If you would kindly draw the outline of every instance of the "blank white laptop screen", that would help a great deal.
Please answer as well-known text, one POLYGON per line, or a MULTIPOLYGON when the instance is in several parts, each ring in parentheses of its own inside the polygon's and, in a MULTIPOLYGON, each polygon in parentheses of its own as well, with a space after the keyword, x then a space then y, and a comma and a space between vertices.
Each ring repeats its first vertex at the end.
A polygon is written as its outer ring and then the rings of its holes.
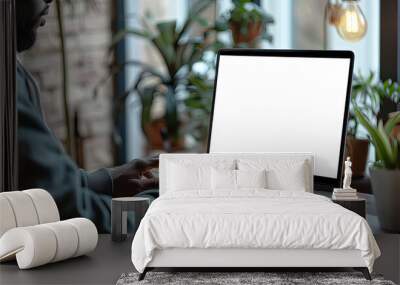
POLYGON ((348 96, 352 71, 353 57, 352 52, 317 52, 283 53, 282 56, 278 53, 255 54, 231 50, 222 51, 219 56, 209 142, 209 152, 312 152, 315 157, 315 176, 337 182, 339 181, 347 115, 348 96), (313 57, 315 53, 319 56, 313 57))

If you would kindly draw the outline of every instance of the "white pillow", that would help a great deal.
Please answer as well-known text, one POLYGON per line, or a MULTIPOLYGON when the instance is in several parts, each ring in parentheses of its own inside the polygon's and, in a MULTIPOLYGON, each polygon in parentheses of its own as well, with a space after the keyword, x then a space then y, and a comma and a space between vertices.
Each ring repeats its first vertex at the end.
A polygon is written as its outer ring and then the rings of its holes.
POLYGON ((269 189, 280 190, 286 190, 301 191, 305 192, 307 188, 306 177, 304 171, 304 163, 296 165, 294 165, 293 168, 289 168, 285 170, 274 169, 267 171, 267 175, 268 187, 269 189))
POLYGON ((168 174, 167 187, 169 191, 181 191, 197 189, 210 189, 210 168, 212 167, 186 166, 181 164, 171 163, 168 166, 168 174))
POLYGON ((237 186, 236 179, 236 170, 224 169, 220 169, 212 168, 211 171, 211 189, 216 190, 220 189, 231 190, 236 190, 237 186))
POLYGON ((243 188, 266 188, 266 170, 250 170, 252 171, 240 170, 219 169, 211 168, 211 188, 214 190, 224 189, 225 190, 235 190, 243 188))
POLYGON ((267 189, 277 190, 306 191, 310 188, 309 183, 311 183, 308 178, 310 170, 307 163, 308 160, 290 159, 238 159, 238 166, 239 170, 266 170, 267 189))
POLYGON ((236 170, 237 182, 237 188, 267 188, 267 172, 264 168, 263 170, 236 170))
POLYGON ((222 169, 235 169, 235 161, 233 160, 219 159, 221 160, 201 159, 194 160, 186 159, 175 159, 167 162, 166 167, 167 176, 166 179, 166 187, 167 191, 203 190, 211 190, 211 168, 222 169))

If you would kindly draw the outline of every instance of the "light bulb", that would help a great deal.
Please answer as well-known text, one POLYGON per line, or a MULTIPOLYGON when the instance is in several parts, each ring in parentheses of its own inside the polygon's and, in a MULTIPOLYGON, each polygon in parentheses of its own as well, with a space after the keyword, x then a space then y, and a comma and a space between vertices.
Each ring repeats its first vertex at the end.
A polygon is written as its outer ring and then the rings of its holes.
POLYGON ((343 2, 341 11, 337 27, 338 34, 345 40, 349 41, 354 42, 358 41, 363 38, 366 33, 367 29, 367 22, 364 15, 361 10, 356 0, 347 0, 343 2))

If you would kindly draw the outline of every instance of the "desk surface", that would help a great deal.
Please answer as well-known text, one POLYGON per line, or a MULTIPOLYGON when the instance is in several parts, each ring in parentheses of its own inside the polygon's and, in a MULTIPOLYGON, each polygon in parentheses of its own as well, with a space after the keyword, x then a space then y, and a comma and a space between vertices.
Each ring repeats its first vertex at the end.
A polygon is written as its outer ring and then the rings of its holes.
POLYGON ((111 241, 111 235, 105 234, 100 234, 97 249, 87 256, 83 256, 27 270, 19 270, 15 261, 0 264, 0 285, 19 284, 115 284, 122 273, 135 271, 131 261, 130 256, 130 252, 132 237, 129 237, 125 242, 117 243, 111 241))

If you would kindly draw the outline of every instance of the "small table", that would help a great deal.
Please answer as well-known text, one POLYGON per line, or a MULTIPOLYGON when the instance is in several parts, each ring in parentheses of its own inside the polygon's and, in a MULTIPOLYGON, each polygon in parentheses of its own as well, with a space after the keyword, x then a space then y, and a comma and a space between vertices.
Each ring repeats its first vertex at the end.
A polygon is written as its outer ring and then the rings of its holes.
POLYGON ((112 221, 112 241, 124 241, 127 236, 127 219, 129 210, 135 212, 135 225, 134 232, 136 232, 141 220, 144 216, 149 206, 150 202, 150 198, 140 197, 122 197, 118 198, 112 198, 112 207, 111 211, 112 221))
POLYGON ((354 212, 361 216, 361 217, 366 218, 366 199, 360 198, 356 198, 358 199, 348 200, 332 199, 333 202, 338 204, 347 209, 354 212))

